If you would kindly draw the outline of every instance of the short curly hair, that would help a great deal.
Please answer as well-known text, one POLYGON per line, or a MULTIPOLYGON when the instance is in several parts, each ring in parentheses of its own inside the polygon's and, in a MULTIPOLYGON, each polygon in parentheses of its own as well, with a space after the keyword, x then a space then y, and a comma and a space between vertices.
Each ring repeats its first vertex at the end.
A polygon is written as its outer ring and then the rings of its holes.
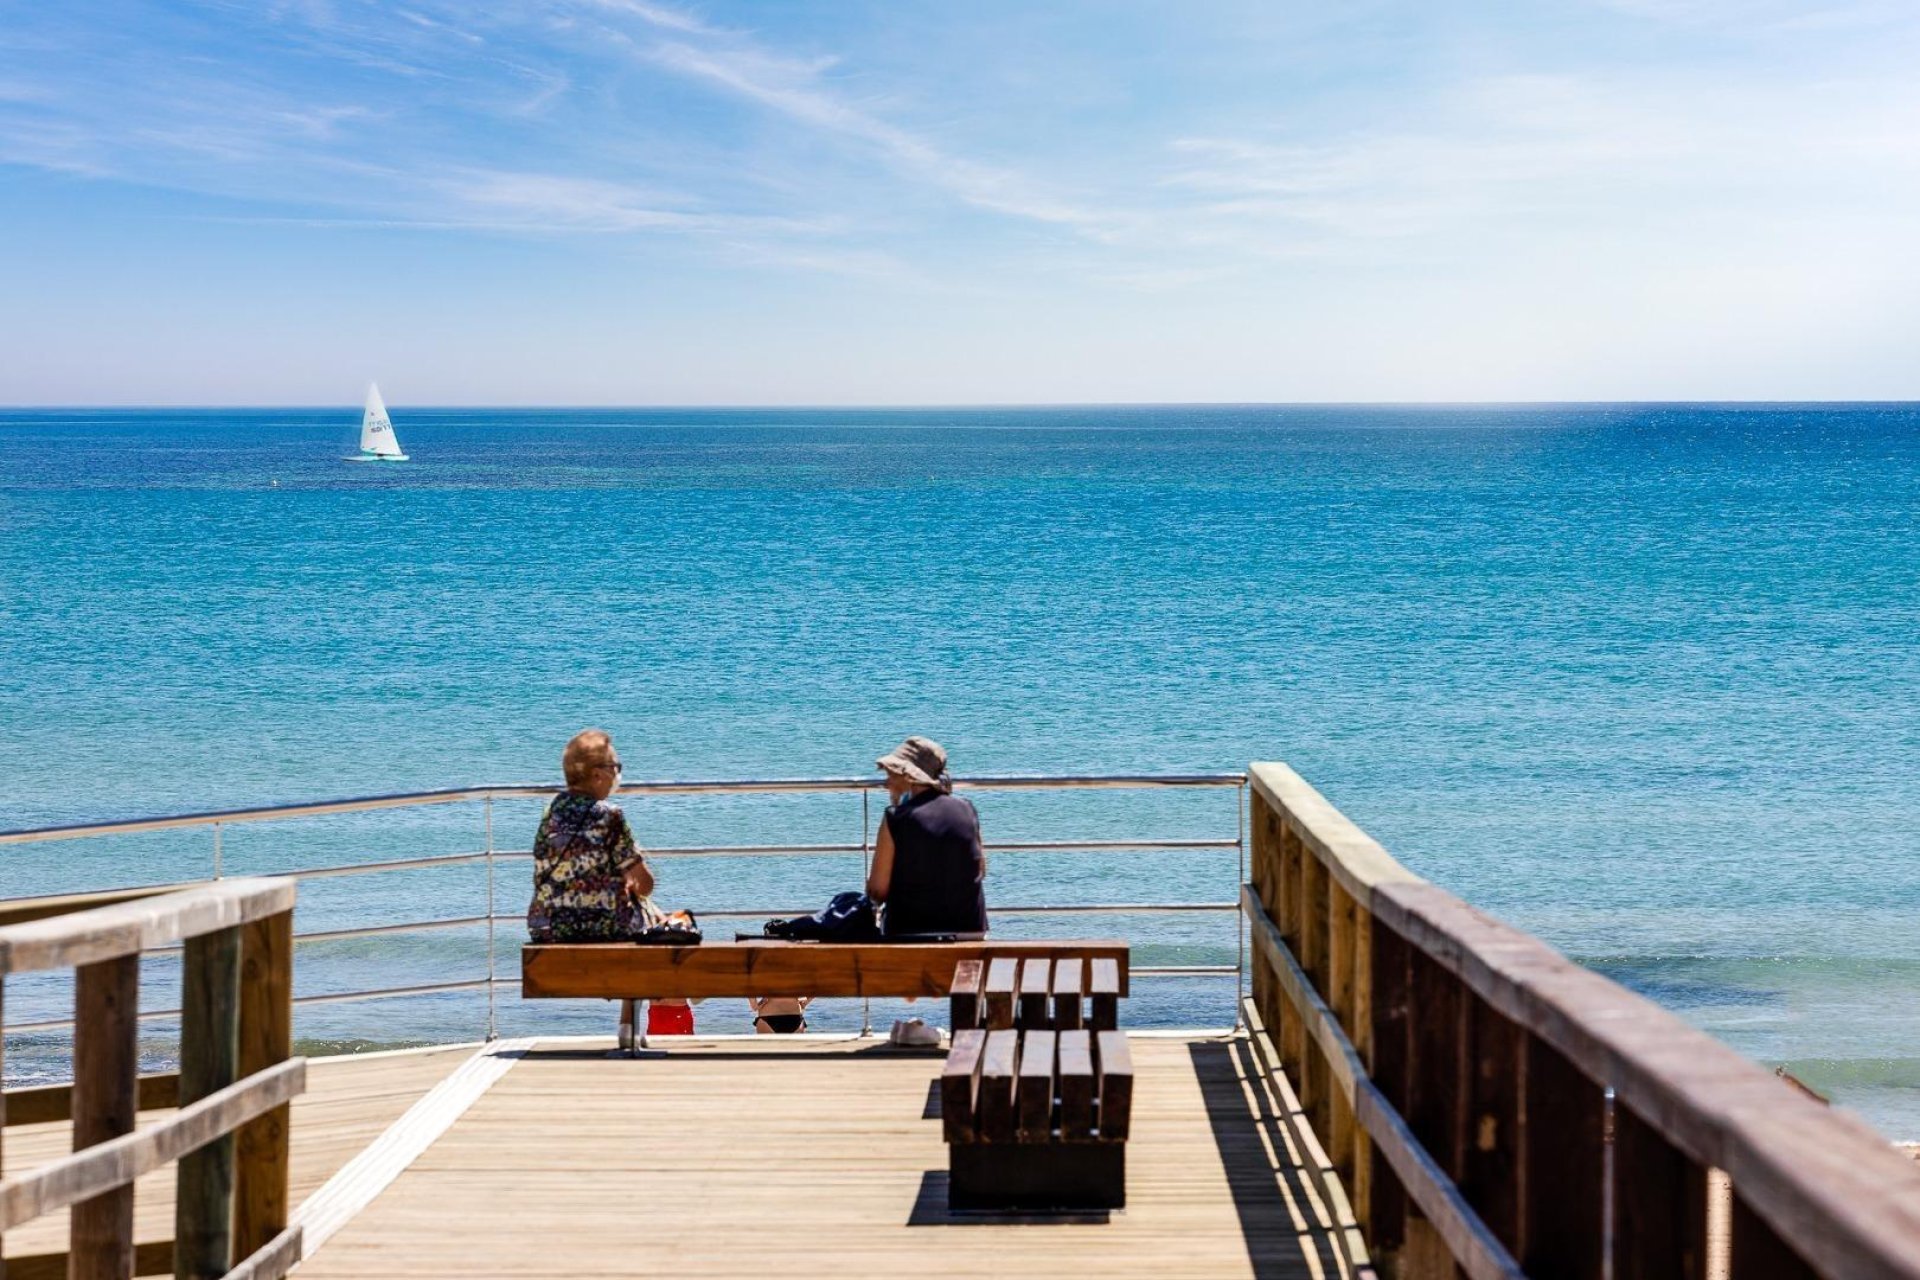
POLYGON ((586 783, 595 769, 610 764, 614 757, 612 742, 609 734, 599 728, 588 728, 575 735, 564 748, 561 762, 566 782, 570 788, 586 783))

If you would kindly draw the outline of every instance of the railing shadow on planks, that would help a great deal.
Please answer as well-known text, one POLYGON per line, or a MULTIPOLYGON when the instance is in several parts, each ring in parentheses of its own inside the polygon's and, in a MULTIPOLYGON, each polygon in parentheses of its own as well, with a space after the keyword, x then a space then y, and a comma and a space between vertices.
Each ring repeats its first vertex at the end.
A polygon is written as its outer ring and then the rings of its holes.
POLYGON ((1293 1111, 1289 1121, 1307 1147, 1352 1274, 1425 1277, 1699 1280, 1709 1274, 1710 1170, 1731 1185, 1730 1221, 1714 1230, 1715 1273, 1743 1280, 1920 1278, 1920 1170, 1857 1119, 1828 1108, 1661 1008, 1413 875, 1283 763, 1251 765, 1251 882, 1241 891, 1255 956, 1248 1016, 1257 1055, 1293 1111))
POLYGON ((295 883, 287 879, 238 879, 0 926, 0 982, 8 975, 72 968, 75 972, 74 1082, 0 1093, 0 1126, 72 1120, 74 1153, 0 1180, 0 1233, 62 1208, 71 1208, 69 1252, 6 1259, 7 1280, 56 1276, 95 1280, 170 1272, 180 1277, 276 1280, 300 1257, 300 1231, 288 1222, 289 1102, 305 1089, 305 1059, 291 1057, 292 929, 295 883), (139 974, 141 954, 184 943, 178 1074, 138 1075, 139 974), (135 1246, 133 1212, 134 1182, 144 1175, 177 1160, 175 1239, 135 1246), (136 1130, 137 1110, 177 1107, 175 1114, 136 1130))

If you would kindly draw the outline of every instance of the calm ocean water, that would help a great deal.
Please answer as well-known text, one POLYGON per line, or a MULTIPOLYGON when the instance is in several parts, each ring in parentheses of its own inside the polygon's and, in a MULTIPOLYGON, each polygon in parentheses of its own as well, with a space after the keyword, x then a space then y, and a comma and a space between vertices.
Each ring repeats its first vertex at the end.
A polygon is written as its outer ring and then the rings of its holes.
MULTIPOLYGON (((1261 757, 1288 760, 1414 868, 1682 1013, 1765 1063, 1783 1063, 1901 1138, 1920 1130, 1920 407, 1900 405, 865 411, 409 411, 395 423, 415 462, 392 468, 346 466, 358 411, 0 412, 0 827, 553 776, 563 740, 590 722, 614 731, 631 777, 848 775, 909 731, 940 738, 962 773, 1229 770, 1261 757)), ((989 897, 1000 904, 1230 901, 1236 874, 1232 853, 999 856, 989 897)), ((477 806, 231 828, 222 849, 227 873, 480 849, 477 806)), ((990 837, 1232 836, 1231 792, 1190 795, 981 796, 990 837)), ((847 797, 629 802, 641 838, 656 844, 858 841, 860 802, 847 797)), ((200 832, 0 849, 0 896, 205 875, 210 841, 200 832)), ((858 856, 666 862, 660 898, 707 909, 808 908, 858 879, 858 856)), ((301 991, 471 978, 486 970, 485 930, 465 929, 304 947, 301 991)), ((485 911, 481 868, 309 882, 301 891, 304 930, 485 911)), ((464 994, 303 1009, 299 1032, 314 1042, 474 1037, 486 1023, 485 997, 464 994)), ((1232 916, 1121 916, 1067 926, 1132 937, 1140 964, 1232 964, 1232 916)), ((1231 1018, 1231 982, 1181 979, 1137 984, 1135 1025, 1221 1023, 1231 1018)), ((505 998, 501 1026, 606 1031, 604 1006, 524 1006, 505 998)), ((61 987, 11 983, 8 1021, 63 1016, 61 987)), ((10 1072, 57 1070, 57 1037, 10 1037, 10 1072)), ((499 806, 499 847, 525 849, 537 806, 499 806)), ((524 906, 526 865, 507 864, 498 907, 524 906)), ((702 1029, 746 1030, 744 1011, 707 1004, 702 1029)), ((148 1002, 167 1008, 170 963, 157 960, 148 1002)), ((822 1009, 815 1025, 857 1026, 857 1005, 822 1009)), ((1006 920, 1006 932, 1060 931, 1059 922, 1006 920)), ((518 933, 506 925, 497 952, 511 973, 518 933)))

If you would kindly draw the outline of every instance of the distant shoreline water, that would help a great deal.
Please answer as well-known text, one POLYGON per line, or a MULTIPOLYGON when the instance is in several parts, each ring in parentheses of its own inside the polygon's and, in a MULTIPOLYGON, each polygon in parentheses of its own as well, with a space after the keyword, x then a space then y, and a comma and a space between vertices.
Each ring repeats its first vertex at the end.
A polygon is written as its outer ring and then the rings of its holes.
MULTIPOLYGON (((0 827, 552 775, 559 743, 587 722, 613 730, 633 776, 848 775, 905 732, 930 733, 973 772, 1217 770, 1285 758, 1413 868, 1855 1107, 1895 1138, 1920 1138, 1920 836, 1920 407, 1899 404, 768 410, 394 410, 410 464, 350 468, 358 410, 0 411, 0 827)), ((999 902, 1230 899, 1235 868, 1208 858, 1036 856, 995 861, 999 902)), ((477 831, 443 818, 228 833, 229 872, 476 847, 477 831)), ((204 843, 147 839, 0 852, 0 894, 13 895, 205 873, 204 843)), ((1233 834, 1231 809, 1149 798, 1062 805, 994 798, 982 813, 1002 838, 1233 834)), ((856 837, 860 818, 844 805, 630 805, 652 844, 856 837)), ((485 939, 456 931, 302 949, 302 982, 327 991, 374 974, 463 975, 485 966, 485 939)), ((675 900, 765 907, 814 904, 850 877, 845 861, 791 859, 765 865, 671 865, 675 900)), ((304 1010, 299 1035, 326 1041, 474 1039, 485 1003, 464 995, 304 1010)), ((471 904, 485 882, 454 874, 304 887, 303 928, 404 919, 419 897, 471 904)), ((1233 963, 1232 929, 1142 917, 1094 920, 1168 963, 1233 963)), ((1230 1020, 1230 984, 1181 979, 1136 990, 1136 1026, 1230 1020)), ((502 1025, 601 1031, 605 1009, 531 1010, 505 998, 502 1025)), ((9 1018, 58 1016, 60 993, 9 986, 9 1018)), ((526 839, 535 805, 500 815, 501 848, 526 839)), ((709 1001, 702 1027, 730 1031, 743 1012, 709 1001)), ((500 910, 518 909, 525 886, 502 876, 500 910)), ((38 1051, 8 1039, 10 1073, 38 1051)), ((822 1011, 825 1025, 859 1024, 849 1007, 822 1011)))

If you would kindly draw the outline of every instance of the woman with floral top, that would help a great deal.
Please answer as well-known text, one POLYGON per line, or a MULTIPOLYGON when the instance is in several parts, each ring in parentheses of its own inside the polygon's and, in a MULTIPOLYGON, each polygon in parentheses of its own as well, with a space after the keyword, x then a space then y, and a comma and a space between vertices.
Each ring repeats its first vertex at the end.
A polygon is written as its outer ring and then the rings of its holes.
POLYGON ((607 732, 590 728, 573 737, 561 756, 567 789, 552 801, 537 830, 533 844, 534 892, 528 911, 528 930, 534 942, 583 942, 624 940, 662 922, 666 916, 650 901, 655 881, 620 807, 608 801, 621 775, 621 765, 607 732))

